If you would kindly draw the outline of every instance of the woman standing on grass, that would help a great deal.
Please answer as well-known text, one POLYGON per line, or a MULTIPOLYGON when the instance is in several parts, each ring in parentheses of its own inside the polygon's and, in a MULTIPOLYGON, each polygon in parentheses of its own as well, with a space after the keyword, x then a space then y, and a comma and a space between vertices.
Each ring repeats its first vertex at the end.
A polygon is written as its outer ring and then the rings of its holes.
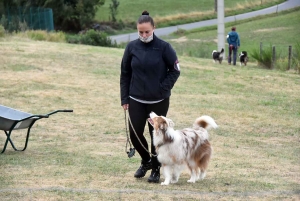
POLYGON ((144 177, 147 171, 152 169, 148 182, 153 182, 158 183, 160 178, 160 164, 156 156, 156 152, 153 143, 153 128, 148 122, 148 126, 151 138, 151 148, 152 158, 148 151, 148 143, 143 134, 146 122, 150 112, 152 111, 159 115, 166 116, 169 108, 169 99, 172 89, 180 74, 180 69, 176 53, 170 44, 155 36, 154 32, 155 26, 152 18, 147 11, 144 11, 137 21, 138 39, 130 42, 126 48, 122 59, 120 81, 121 103, 124 110, 128 110, 133 127, 129 127, 131 142, 141 157, 141 165, 133 177, 140 178, 144 177), (137 139, 136 135, 138 136, 139 140, 137 139))

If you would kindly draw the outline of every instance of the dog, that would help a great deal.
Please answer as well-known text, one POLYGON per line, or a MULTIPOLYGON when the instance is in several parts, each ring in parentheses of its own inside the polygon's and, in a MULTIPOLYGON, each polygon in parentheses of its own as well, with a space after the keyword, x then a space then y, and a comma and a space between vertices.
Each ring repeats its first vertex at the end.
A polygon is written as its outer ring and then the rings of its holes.
POLYGON ((206 175, 206 172, 212 152, 212 147, 208 140, 208 134, 207 130, 211 128, 216 128, 219 126, 215 123, 214 119, 209 116, 202 116, 196 119, 193 125, 193 128, 187 128, 180 130, 174 130, 174 122, 170 119, 163 116, 158 116, 152 111, 149 116, 148 121, 153 127, 153 143, 156 148, 157 156, 158 161, 162 164, 163 173, 165 180, 160 185, 167 185, 178 182, 179 177, 181 173, 187 166, 190 171, 191 175, 190 179, 186 182, 194 183, 199 179, 203 180, 206 175))
POLYGON ((219 53, 217 50, 213 50, 212 55, 214 62, 215 63, 218 61, 221 65, 223 58, 224 49, 223 47, 219 53))
POLYGON ((240 61, 240 66, 242 66, 244 64, 246 67, 248 60, 248 56, 246 51, 242 51, 239 55, 240 61))

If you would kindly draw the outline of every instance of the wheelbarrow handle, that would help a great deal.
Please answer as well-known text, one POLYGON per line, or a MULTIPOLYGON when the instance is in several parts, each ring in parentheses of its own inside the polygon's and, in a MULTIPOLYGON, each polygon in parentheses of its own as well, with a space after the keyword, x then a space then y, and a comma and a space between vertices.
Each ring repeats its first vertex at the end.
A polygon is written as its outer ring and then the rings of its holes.
POLYGON ((49 118, 49 115, 45 114, 47 115, 33 115, 32 117, 45 118, 49 118))
POLYGON ((60 110, 60 112, 73 112, 73 110, 60 110))
POLYGON ((73 112, 73 110, 58 110, 51 112, 45 115, 49 115, 48 116, 58 112, 73 112))

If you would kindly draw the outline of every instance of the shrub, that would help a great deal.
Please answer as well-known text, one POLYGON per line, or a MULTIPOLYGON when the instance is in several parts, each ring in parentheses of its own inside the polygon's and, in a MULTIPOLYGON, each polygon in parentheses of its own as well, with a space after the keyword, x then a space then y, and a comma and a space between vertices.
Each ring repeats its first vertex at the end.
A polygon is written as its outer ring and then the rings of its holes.
POLYGON ((294 49, 292 59, 292 66, 294 66, 296 70, 298 70, 299 75, 300 73, 300 42, 297 42, 293 49, 294 49))
POLYGON ((81 43, 83 44, 97 46, 104 46, 109 47, 116 46, 116 45, 112 43, 111 39, 109 38, 105 32, 97 31, 90 29, 85 34, 81 36, 81 43))
POLYGON ((46 31, 38 30, 29 30, 31 31, 26 31, 25 34, 27 34, 28 37, 34 40, 42 41, 46 41, 47 37, 47 33, 46 31))
POLYGON ((111 0, 112 2, 113 3, 109 5, 111 16, 112 21, 114 22, 118 21, 116 20, 116 16, 118 12, 118 11, 117 9, 120 3, 119 1, 115 0, 111 0))
POLYGON ((0 26, 1 24, 4 28, 5 30, 8 26, 8 21, 5 15, 2 15, 0 22, 0 26))
POLYGON ((5 30, 3 26, 1 24, 0 27, 0 37, 4 37, 5 35, 5 30))
POLYGON ((267 47, 269 48, 263 49, 261 53, 260 52, 259 50, 255 49, 250 52, 250 56, 255 59, 258 63, 260 65, 262 65, 267 68, 270 69, 272 68, 272 48, 271 46, 267 47))
POLYGON ((276 69, 278 69, 284 71, 288 70, 288 58, 286 57, 282 58, 280 58, 276 60, 276 69))
POLYGON ((66 42, 69 43, 76 44, 80 44, 81 42, 81 35, 75 34, 77 35, 73 35, 67 34, 66 37, 66 42))
POLYGON ((66 38, 64 33, 59 31, 60 32, 49 32, 42 30, 30 30, 23 32, 19 32, 15 34, 22 37, 29 38, 35 40, 43 41, 58 42, 66 42, 66 38))
POLYGON ((58 32, 52 31, 54 32, 48 32, 48 34, 47 41, 54 42, 66 42, 66 37, 65 33, 61 31, 56 31, 58 32))

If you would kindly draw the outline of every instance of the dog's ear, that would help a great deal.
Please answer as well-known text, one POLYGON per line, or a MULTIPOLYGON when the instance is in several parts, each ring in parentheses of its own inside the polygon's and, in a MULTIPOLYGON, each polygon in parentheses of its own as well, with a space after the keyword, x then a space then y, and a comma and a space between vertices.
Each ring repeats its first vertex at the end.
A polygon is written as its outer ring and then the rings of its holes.
POLYGON ((160 130, 167 130, 168 125, 167 124, 166 122, 162 122, 160 125, 160 130))
POLYGON ((168 127, 172 127, 173 128, 175 124, 174 123, 172 120, 165 117, 164 116, 165 123, 166 121, 166 126, 168 127))
POLYGON ((175 124, 174 123, 171 119, 168 119, 169 128, 170 127, 172 127, 173 128, 175 124))
POLYGON ((170 126, 169 122, 169 119, 165 117, 161 116, 160 115, 160 120, 158 121, 159 123, 159 128, 162 130, 168 130, 166 129, 170 126))

